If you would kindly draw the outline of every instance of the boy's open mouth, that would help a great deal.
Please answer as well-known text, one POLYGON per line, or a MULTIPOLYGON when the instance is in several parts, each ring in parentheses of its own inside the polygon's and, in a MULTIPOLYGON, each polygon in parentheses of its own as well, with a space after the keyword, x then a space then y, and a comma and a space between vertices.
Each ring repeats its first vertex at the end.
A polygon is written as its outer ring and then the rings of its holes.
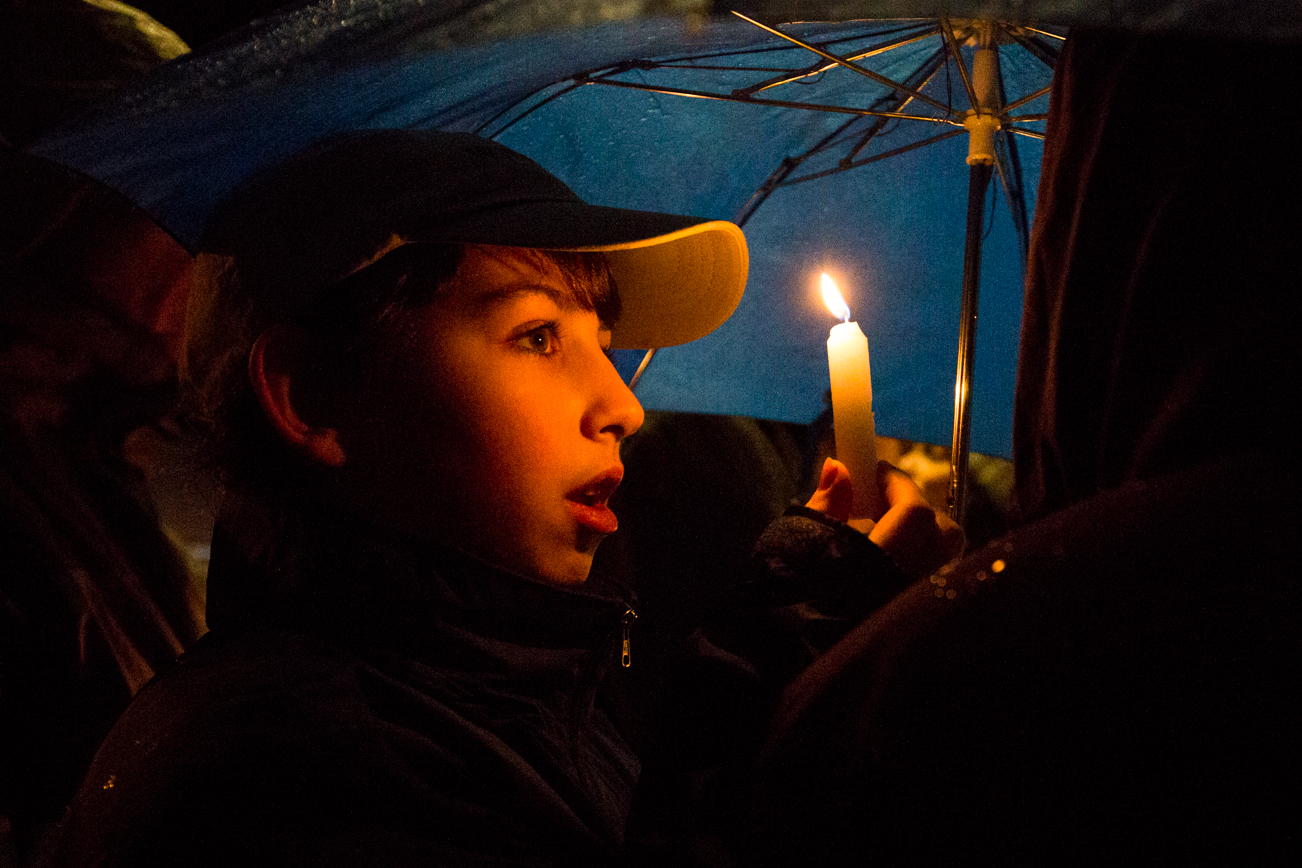
POLYGON ((623 472, 622 467, 615 467, 566 494, 567 503, 574 518, 581 524, 599 533, 606 534, 614 532, 618 527, 618 521, 613 511, 607 506, 607 502, 621 483, 623 472))

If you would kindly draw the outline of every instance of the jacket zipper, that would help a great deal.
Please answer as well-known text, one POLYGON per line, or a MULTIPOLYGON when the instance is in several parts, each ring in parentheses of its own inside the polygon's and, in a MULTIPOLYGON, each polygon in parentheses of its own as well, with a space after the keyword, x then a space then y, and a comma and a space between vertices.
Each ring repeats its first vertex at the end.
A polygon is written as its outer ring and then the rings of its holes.
POLYGON ((630 607, 627 607, 622 619, 622 633, 621 664, 623 668, 629 668, 631 665, 631 631, 632 623, 636 620, 637 616, 634 610, 630 607))

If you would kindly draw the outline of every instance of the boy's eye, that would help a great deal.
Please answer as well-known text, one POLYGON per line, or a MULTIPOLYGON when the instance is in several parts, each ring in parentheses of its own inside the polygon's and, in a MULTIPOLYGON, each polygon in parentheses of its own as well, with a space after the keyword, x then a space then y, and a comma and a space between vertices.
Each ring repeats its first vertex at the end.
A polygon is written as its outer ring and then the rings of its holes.
POLYGON ((520 348, 530 352, 547 355, 556 351, 557 327, 555 323, 548 323, 529 330, 517 339, 517 344, 520 348))

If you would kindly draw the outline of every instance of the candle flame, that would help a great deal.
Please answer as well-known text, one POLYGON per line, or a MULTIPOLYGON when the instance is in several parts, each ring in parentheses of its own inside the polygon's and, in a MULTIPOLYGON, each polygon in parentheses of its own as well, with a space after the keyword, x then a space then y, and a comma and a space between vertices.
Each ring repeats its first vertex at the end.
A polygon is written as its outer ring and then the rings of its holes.
POLYGON ((824 302, 831 313, 843 322, 850 322, 850 311, 838 288, 832 278, 826 273, 821 273, 822 294, 824 302))

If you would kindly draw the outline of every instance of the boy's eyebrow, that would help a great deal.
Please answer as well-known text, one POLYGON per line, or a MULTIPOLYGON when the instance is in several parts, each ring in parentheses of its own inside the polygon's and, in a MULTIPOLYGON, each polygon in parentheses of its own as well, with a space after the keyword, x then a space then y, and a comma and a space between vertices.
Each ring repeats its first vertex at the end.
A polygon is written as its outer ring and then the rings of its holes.
MULTIPOLYGON (((477 311, 484 311, 523 295, 537 294, 545 296, 563 310, 575 310, 585 307, 578 303, 576 294, 571 290, 562 290, 552 286, 528 281, 500 286, 480 292, 471 303, 477 311)), ((615 324, 601 317, 600 324, 603 330, 611 330, 615 324)))
POLYGON ((487 308, 499 305, 523 295, 543 295, 561 308, 572 308, 577 306, 573 293, 543 284, 525 281, 519 283, 505 285, 482 291, 476 295, 473 303, 476 308, 487 308))

